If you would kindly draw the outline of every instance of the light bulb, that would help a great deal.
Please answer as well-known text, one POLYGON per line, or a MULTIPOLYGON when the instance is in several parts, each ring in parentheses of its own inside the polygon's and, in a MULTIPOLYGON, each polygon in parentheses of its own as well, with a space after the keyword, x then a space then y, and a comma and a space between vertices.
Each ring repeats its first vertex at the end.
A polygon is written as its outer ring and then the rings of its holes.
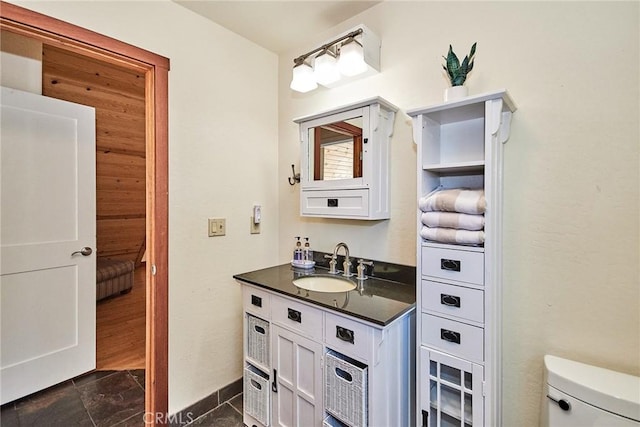
POLYGON ((352 38, 341 46, 339 58, 337 62, 340 73, 346 76, 353 76, 365 72, 368 68, 366 63, 364 60, 364 54, 362 46, 352 38))
POLYGON ((340 79, 340 73, 338 70, 335 57, 327 51, 325 51, 317 56, 314 63, 314 76, 317 83, 324 85, 328 85, 340 79))
POLYGON ((293 77, 290 86, 291 89, 300 92, 304 93, 313 90, 317 88, 317 84, 314 75, 313 70, 308 64, 302 63, 293 67, 293 77))

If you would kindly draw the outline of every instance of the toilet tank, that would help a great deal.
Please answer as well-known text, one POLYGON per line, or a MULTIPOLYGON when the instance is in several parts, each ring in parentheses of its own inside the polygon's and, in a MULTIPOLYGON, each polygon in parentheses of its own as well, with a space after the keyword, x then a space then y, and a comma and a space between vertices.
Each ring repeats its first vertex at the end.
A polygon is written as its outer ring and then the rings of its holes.
POLYGON ((640 427, 640 378, 633 376, 553 356, 547 354, 544 358, 545 378, 542 400, 541 427, 640 427))

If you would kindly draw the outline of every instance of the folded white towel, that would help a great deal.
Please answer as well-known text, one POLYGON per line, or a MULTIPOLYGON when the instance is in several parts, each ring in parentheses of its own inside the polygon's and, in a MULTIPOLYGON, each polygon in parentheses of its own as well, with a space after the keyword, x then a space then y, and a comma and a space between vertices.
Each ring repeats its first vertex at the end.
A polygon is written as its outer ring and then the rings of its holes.
POLYGON ((468 189, 446 189, 432 192, 426 196, 420 198, 419 203, 419 207, 423 212, 434 211, 439 211, 454 212, 470 214, 484 214, 486 207, 486 202, 483 189, 474 190, 468 189))
POLYGON ((446 228, 431 228, 425 226, 421 228, 420 235, 423 239, 443 243, 459 244, 476 245, 483 244, 485 240, 485 236, 484 231, 459 230, 446 228))
POLYGON ((453 212, 439 212, 431 211, 429 212, 423 212, 421 216, 421 223, 429 227, 439 227, 456 229, 473 230, 471 231, 483 230, 485 222, 484 215, 475 215, 453 212))

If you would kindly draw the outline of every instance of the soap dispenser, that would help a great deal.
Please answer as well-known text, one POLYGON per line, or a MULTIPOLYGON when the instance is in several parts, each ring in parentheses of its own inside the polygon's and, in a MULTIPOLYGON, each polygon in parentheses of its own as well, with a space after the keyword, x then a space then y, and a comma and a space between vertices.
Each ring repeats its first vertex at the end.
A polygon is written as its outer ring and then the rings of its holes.
POLYGON ((310 247, 309 238, 305 236, 305 242, 303 252, 303 259, 306 261, 313 261, 314 259, 313 252, 310 247))
POLYGON ((293 260, 296 261, 302 261, 303 259, 303 252, 301 244, 300 237, 296 235, 296 242, 293 253, 293 260))

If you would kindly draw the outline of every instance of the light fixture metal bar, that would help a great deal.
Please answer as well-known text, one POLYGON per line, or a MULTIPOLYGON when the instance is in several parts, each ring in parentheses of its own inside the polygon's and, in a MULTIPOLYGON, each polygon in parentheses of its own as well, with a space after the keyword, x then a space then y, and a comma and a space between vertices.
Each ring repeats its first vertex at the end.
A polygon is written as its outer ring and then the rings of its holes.
POLYGON ((358 29, 353 31, 349 33, 330 42, 325 44, 320 47, 310 51, 302 55, 301 55, 294 59, 294 64, 299 65, 303 63, 308 57, 320 51, 327 50, 331 47, 342 41, 346 40, 350 38, 354 38, 359 35, 363 33, 363 28, 358 29))

